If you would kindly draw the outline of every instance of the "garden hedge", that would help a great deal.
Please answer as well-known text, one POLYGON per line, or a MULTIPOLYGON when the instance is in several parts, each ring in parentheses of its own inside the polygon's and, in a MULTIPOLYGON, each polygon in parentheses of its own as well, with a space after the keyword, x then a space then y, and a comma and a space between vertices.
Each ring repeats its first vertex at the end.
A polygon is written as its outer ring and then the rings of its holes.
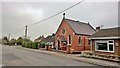
POLYGON ((38 49, 38 43, 36 42, 22 42, 22 47, 30 48, 34 49, 38 49))
POLYGON ((43 48, 45 47, 45 42, 40 42, 40 47, 43 48))

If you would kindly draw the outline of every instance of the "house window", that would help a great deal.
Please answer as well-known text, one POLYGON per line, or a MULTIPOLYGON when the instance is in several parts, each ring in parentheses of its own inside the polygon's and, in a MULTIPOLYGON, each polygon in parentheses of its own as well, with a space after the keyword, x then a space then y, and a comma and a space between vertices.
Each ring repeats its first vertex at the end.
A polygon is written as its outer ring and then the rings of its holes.
POLYGON ((71 43, 71 35, 69 35, 68 38, 68 45, 72 44, 71 43))
POLYGON ((80 35, 78 38, 78 44, 81 45, 81 44, 82 39, 80 35))
POLYGON ((113 41, 108 41, 109 51, 113 51, 114 44, 113 41))
POLYGON ((97 46, 97 50, 102 50, 107 51, 107 47, 108 49, 107 44, 108 43, 100 43, 102 42, 99 43, 98 41, 97 46))
POLYGON ((88 44, 90 47, 91 43, 91 40, 89 38, 88 40, 88 44))
POLYGON ((96 41, 96 48, 95 46, 96 50, 97 51, 103 51, 110 52, 114 52, 114 41, 96 41))

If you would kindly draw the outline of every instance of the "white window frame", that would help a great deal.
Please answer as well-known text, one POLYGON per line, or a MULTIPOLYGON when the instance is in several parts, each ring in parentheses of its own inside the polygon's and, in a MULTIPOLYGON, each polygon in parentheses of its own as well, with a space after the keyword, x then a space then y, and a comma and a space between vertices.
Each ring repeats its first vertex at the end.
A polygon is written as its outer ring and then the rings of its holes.
POLYGON ((91 46, 92 42, 92 40, 88 38, 86 38, 88 42, 88 46, 91 46), (89 43, 90 40, 90 45, 89 43))
POLYGON ((108 51, 109 49, 109 44, 112 44, 113 46, 113 51, 109 51, 112 52, 114 52, 114 40, 109 40, 107 41, 108 45, 108 51), (113 43, 109 43, 109 41, 113 41, 113 43))
POLYGON ((82 36, 78 36, 78 46, 82 46, 82 36), (81 37, 80 44, 79 43, 79 37, 81 37))
POLYGON ((96 41, 95 44, 95 51, 108 52, 114 52, 115 48, 114 50, 114 40, 102 40, 100 41, 96 41), (103 50, 97 50, 96 46, 97 48, 97 42, 106 42, 107 44, 107 51, 103 50), (109 51, 109 44, 113 44, 113 51, 109 51), (113 43, 109 43, 109 41, 113 41, 113 43))
POLYGON ((72 44, 72 37, 70 34, 71 38, 71 41, 70 39, 71 43, 71 44, 69 44, 69 34, 68 36, 68 40, 67 43, 68 41, 67 45, 70 45, 72 44))

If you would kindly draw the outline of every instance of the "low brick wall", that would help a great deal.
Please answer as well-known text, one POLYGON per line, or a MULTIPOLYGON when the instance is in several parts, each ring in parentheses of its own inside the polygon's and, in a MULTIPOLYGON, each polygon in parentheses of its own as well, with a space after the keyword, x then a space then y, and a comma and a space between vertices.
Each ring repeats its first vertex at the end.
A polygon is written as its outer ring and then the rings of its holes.
POLYGON ((89 51, 83 51, 81 54, 81 56, 91 58, 99 59, 111 61, 120 62, 120 56, 117 56, 113 54, 108 54, 110 55, 104 54, 96 54, 89 51))

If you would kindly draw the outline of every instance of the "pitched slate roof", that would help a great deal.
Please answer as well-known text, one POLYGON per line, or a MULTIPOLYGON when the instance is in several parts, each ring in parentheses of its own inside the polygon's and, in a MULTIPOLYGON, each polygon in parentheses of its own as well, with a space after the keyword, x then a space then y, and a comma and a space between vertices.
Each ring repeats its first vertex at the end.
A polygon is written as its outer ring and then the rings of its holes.
POLYGON ((88 23, 84 23, 82 22, 76 21, 69 19, 65 19, 65 20, 70 26, 74 31, 76 34, 80 34, 91 35, 95 33, 95 29, 88 23))
POLYGON ((34 40, 36 42, 40 42, 43 38, 44 40, 44 36, 41 36, 34 40))
POLYGON ((120 38, 120 27, 116 27, 116 28, 102 29, 91 36, 90 35, 91 38, 98 37, 112 37, 119 36, 120 38))
POLYGON ((47 37, 40 41, 45 42, 54 42, 55 40, 55 36, 49 36, 47 37))

